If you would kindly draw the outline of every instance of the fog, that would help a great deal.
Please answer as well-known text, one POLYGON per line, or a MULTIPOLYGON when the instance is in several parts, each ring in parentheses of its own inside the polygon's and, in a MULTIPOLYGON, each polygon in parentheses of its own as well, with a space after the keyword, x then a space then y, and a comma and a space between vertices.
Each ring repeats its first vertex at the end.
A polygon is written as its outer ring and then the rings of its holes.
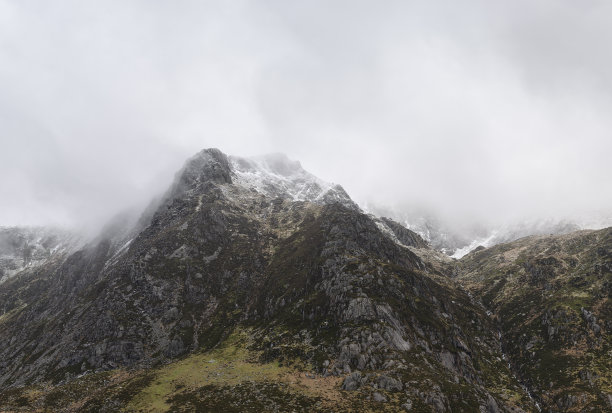
POLYGON ((612 215, 612 47, 612 3, 605 1, 384 1, 124 1, 56 1, 0 0, 0 225, 54 225, 95 228, 124 207, 143 204, 166 187, 185 159, 205 147, 217 147, 229 154, 245 156, 282 151, 320 178, 341 184, 360 205, 385 205, 399 210, 424 211, 458 222, 504 222, 528 217, 562 218, 612 215))

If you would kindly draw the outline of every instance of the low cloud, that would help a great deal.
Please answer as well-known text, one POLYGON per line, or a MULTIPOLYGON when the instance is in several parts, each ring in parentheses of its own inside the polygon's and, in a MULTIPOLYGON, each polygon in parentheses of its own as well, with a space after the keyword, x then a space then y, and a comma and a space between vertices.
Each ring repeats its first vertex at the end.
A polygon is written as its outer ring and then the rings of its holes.
POLYGON ((612 6, 603 1, 409 2, 339 1, 268 1, 256 2, 60 1, 0 1, 0 225, 49 224, 96 227, 119 209, 146 201, 166 187, 186 157, 205 147, 217 147, 230 154, 247 155, 283 151, 322 178, 342 184, 357 201, 409 209, 422 208, 455 220, 505 221, 527 216, 563 217, 612 212, 611 147, 612 50, 606 44, 612 36, 612 6))

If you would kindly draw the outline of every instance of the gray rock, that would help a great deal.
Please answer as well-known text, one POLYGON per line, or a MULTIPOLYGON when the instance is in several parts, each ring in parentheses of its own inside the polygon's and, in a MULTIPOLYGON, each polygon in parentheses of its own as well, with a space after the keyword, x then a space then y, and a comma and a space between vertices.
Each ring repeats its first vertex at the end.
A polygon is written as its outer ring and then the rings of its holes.
POLYGON ((349 302, 347 307, 343 314, 344 321, 355 321, 360 319, 365 320, 373 320, 376 318, 376 314, 374 308, 370 299, 368 298, 359 297, 353 299, 349 302))
POLYGON ((357 390, 362 384, 363 379, 362 378, 361 372, 357 371, 355 371, 346 377, 342 385, 342 389, 349 391, 357 390))
POLYGON ((567 410, 574 406, 577 402, 578 401, 578 397, 576 395, 572 394, 566 394, 566 395, 559 397, 556 401, 556 405, 557 405, 559 409, 567 410))
POLYGON ((376 383, 378 386, 378 388, 393 392, 401 391, 403 387, 402 382, 386 375, 382 375, 377 378, 376 383))
POLYGON ((374 401, 379 402, 387 402, 387 397, 382 394, 378 392, 374 392, 372 396, 374 401))
POLYGON ((501 411, 495 399, 489 394, 487 397, 487 400, 484 406, 481 407, 481 411, 484 413, 501 413, 501 411))

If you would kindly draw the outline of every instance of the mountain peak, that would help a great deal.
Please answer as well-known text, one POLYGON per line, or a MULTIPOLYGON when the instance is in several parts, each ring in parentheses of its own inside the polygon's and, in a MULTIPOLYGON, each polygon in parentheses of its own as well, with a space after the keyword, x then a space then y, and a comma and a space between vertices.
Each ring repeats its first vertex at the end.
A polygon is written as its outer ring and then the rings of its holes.
POLYGON ((170 189, 168 198, 172 199, 184 193, 202 189, 201 187, 207 183, 232 184, 231 170, 227 155, 216 148, 211 148, 202 150, 186 161, 183 167, 176 175, 174 183, 170 189))
POLYGON ((341 187, 321 180, 284 155, 274 154, 251 158, 229 157, 217 149, 204 149, 186 162, 162 204, 152 203, 150 225, 140 224, 150 216, 146 211, 135 228, 130 216, 118 217, 103 236, 75 251, 63 249, 63 237, 48 237, 40 231, 0 230, 0 276, 8 276, 0 286, 0 336, 8 338, 0 348, 0 411, 69 410, 79 402, 83 411, 145 410, 158 400, 174 412, 198 406, 201 411, 226 411, 229 394, 236 394, 235 404, 257 412, 270 405, 274 411, 380 410, 521 412, 570 406, 562 411, 607 411, 608 401, 610 331, 609 302, 612 268, 612 231, 589 231, 562 236, 527 238, 474 253, 456 261, 432 250, 423 239, 400 223, 361 212, 341 187), (310 389, 325 388, 319 396, 299 393, 303 387, 295 378, 307 378, 310 389), (250 404, 250 394, 256 394, 256 404, 250 404))
POLYGON ((229 157, 235 183, 249 189, 274 198, 286 198, 296 201, 307 201, 321 204, 340 203, 353 209, 359 209, 341 186, 324 181, 302 168, 300 162, 292 160, 284 154, 279 153, 258 156, 245 158, 232 156, 229 157))

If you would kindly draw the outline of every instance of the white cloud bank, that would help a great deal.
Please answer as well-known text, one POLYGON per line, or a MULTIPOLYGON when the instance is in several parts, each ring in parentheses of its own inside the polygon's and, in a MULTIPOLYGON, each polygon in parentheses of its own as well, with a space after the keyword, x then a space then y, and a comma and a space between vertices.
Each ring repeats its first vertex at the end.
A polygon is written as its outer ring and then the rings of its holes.
POLYGON ((612 3, 604 1, 385 1, 180 1, 56 1, 0 0, 0 225, 31 224, 96 225, 121 207, 145 200, 165 187, 186 157, 205 147, 217 147, 236 156, 283 151, 321 178, 342 184, 357 201, 430 209, 451 219, 501 221, 527 216, 562 217, 612 212, 612 70, 612 24, 612 3))

